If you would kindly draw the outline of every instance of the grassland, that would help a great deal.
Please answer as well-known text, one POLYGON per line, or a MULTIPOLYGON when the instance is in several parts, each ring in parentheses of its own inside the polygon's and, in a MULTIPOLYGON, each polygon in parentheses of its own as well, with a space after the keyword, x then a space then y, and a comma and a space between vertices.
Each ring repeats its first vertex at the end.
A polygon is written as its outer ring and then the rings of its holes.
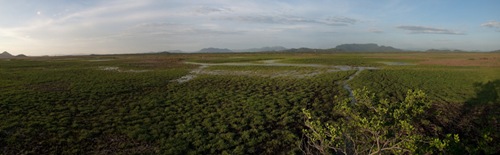
POLYGON ((420 89, 427 93, 433 103, 433 108, 419 125, 422 134, 440 136, 450 133, 459 134, 463 140, 453 150, 474 153, 494 153, 500 151, 498 119, 500 99, 500 54, 496 53, 246 53, 242 54, 165 54, 47 57, 0 60, 0 154, 111 154, 149 154, 153 153, 168 154, 261 154, 300 153, 299 147, 304 126, 301 109, 306 108, 326 121, 331 121, 331 110, 336 102, 349 98, 349 92, 343 88, 343 82, 354 74, 357 70, 340 70, 331 66, 371 66, 379 69, 362 71, 347 83, 354 89, 366 87, 379 97, 399 101, 408 89, 420 89), (175 80, 192 73, 194 79, 181 83, 175 80), (204 68, 184 62, 194 62, 212 64, 204 68), (269 65, 269 60, 289 65, 269 65), (299 64, 315 64, 306 67, 299 64), (249 65, 234 65, 230 64, 253 64, 249 65), (201 71, 193 73, 197 69, 201 71))

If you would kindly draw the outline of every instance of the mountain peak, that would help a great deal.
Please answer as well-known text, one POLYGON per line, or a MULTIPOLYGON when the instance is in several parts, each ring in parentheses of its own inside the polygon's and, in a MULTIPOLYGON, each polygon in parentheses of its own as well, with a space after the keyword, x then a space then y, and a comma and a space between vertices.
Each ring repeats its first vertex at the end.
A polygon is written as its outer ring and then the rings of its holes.
POLYGON ((4 52, 0 54, 0 58, 11 58, 14 56, 12 55, 6 51, 4 51, 4 52))

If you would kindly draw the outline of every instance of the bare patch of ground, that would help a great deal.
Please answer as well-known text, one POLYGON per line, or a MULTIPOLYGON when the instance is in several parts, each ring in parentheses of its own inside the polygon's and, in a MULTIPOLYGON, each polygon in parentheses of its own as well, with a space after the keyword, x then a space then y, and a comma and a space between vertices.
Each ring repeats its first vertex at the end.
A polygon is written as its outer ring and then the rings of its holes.
POLYGON ((195 78, 199 73, 200 75, 203 70, 203 69, 209 67, 206 65, 199 65, 201 66, 191 71, 189 74, 182 77, 178 79, 172 81, 174 81, 180 83, 188 82, 189 81, 195 78))

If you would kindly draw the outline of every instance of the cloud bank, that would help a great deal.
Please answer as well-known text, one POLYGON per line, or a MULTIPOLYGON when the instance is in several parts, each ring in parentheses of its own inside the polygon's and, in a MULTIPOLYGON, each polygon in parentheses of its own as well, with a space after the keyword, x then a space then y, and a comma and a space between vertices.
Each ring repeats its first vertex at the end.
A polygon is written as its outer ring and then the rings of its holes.
POLYGON ((491 21, 481 24, 481 26, 493 28, 500 28, 500 22, 496 21, 491 21))
POLYGON ((396 28, 409 31, 412 34, 440 34, 457 35, 464 35, 465 33, 455 31, 447 29, 435 28, 431 27, 419 26, 399 26, 396 28))
POLYGON ((245 16, 235 16, 223 17, 219 19, 230 21, 239 22, 261 23, 274 24, 319 24, 333 26, 346 26, 355 24, 358 20, 352 18, 344 17, 332 17, 321 20, 310 18, 296 16, 288 15, 249 15, 245 16))
POLYGON ((491 21, 487 22, 480 25, 484 27, 492 28, 496 29, 497 32, 500 32, 500 22, 496 21, 491 21))
MULTIPOLYGON (((477 15, 475 20, 469 19, 455 20, 439 19, 422 14, 418 4, 428 2, 383 0, 379 2, 365 0, 355 1, 332 0, 324 1, 236 1, 220 0, 190 1, 132 0, 80 1, 56 0, 52 1, 0 1, 0 20, 0 39, 1 51, 21 51, 27 54, 39 55, 71 53, 124 53, 178 49, 186 51, 195 51, 207 47, 219 47, 241 49, 269 46, 284 46, 290 48, 308 47, 315 48, 329 48, 346 43, 375 43, 403 48, 415 46, 421 48, 461 48, 453 46, 468 44, 475 40, 476 45, 469 48, 491 50, 500 48, 496 40, 500 40, 500 36, 492 33, 475 34, 482 28, 500 32, 500 22, 487 20, 498 18, 498 9, 490 10, 488 14, 477 15), (428 42, 431 35, 411 35, 413 34, 433 34, 440 35, 438 39, 449 39, 449 42, 432 45, 428 42), (467 30, 471 35, 466 35, 456 25, 468 25, 467 30), (421 26, 421 25, 439 25, 443 27, 421 26), (408 24, 408 19, 412 19, 412 24, 408 24)), ((446 14, 445 9, 438 9, 433 11, 446 14)), ((489 11, 484 8, 477 8, 484 12, 489 11)), ((433 10, 426 10, 430 15, 433 10)))

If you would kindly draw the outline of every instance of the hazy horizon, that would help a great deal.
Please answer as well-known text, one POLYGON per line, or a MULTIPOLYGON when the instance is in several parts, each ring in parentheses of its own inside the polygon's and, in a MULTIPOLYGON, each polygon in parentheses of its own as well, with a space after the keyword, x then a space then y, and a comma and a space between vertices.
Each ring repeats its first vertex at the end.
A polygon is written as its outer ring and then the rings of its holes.
POLYGON ((286 1, 245 1, 209 0, 201 2, 194 1, 122 0, 96 1, 98 0, 80 1, 57 0, 49 1, 20 0, 18 1, 0 1, 0 51, 7 51, 12 54, 45 55, 98 54, 133 53, 173 50, 194 51, 209 47, 236 49, 258 48, 266 46, 282 46, 288 48, 332 48, 340 44, 357 43, 372 43, 404 49, 453 49, 491 51, 500 49, 500 8, 500 1, 490 0, 469 1, 435 0, 412 1, 394 0, 370 1, 366 0, 352 1, 302 1, 298 0, 286 1))

